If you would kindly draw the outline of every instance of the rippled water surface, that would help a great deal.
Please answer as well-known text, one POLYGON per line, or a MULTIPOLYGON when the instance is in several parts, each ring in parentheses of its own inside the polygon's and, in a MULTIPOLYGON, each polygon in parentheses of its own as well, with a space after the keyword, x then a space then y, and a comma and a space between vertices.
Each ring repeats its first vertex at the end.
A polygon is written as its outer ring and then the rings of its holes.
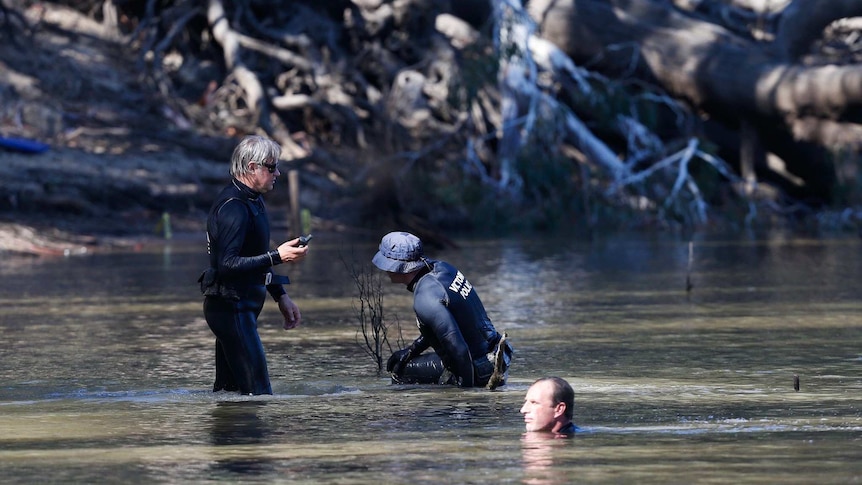
MULTIPOLYGON (((382 375, 357 339, 356 290, 345 266, 359 267, 373 255, 376 240, 365 243, 319 234, 301 265, 278 268, 295 282, 288 288, 304 314, 303 327, 284 332, 272 301, 263 310, 260 331, 267 351, 275 396, 244 397, 212 391, 214 341, 204 321, 195 279, 206 262, 202 242, 180 243, 96 255, 50 259, 5 258, 0 264, 0 473, 5 483, 193 483, 218 482, 313 483, 861 483, 862 477, 862 301, 859 283, 862 249, 859 239, 696 239, 687 293, 688 244, 669 237, 622 236, 590 242, 566 240, 461 241, 461 249, 428 253, 456 264, 476 287, 498 329, 507 331, 517 350, 508 385, 496 391, 428 386, 394 386, 382 375), (529 383, 546 374, 567 378, 576 390, 576 422, 584 431, 567 441, 524 434, 519 409, 529 383), (793 390, 793 375, 799 375, 801 390, 793 390)), ((404 339, 415 338, 409 292, 384 282, 386 319, 402 324, 404 339)))

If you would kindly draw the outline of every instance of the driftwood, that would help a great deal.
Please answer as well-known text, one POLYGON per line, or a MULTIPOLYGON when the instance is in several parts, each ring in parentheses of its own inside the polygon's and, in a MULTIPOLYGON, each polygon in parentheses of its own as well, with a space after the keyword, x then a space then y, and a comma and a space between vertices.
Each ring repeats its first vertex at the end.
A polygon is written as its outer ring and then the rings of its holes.
POLYGON ((6 11, 21 12, 37 32, 67 33, 81 51, 97 39, 115 47, 117 57, 138 58, 137 65, 115 63, 141 84, 130 89, 108 71, 95 82, 86 76, 67 76, 66 94, 87 98, 85 115, 72 111, 77 124, 52 135, 65 144, 119 152, 137 147, 183 147, 220 161, 239 135, 265 131, 284 146, 284 158, 302 170, 301 177, 326 202, 313 209, 322 217, 351 216, 368 225, 412 225, 417 229, 440 235, 440 224, 470 227, 483 219, 474 206, 542 224, 543 211, 595 222, 594 211, 603 204, 686 225, 708 224, 715 206, 731 199, 752 214, 764 198, 780 213, 784 195, 816 204, 829 199, 837 179, 826 149, 839 146, 851 153, 859 148, 859 73, 854 42, 860 28, 849 17, 857 14, 857 2, 812 0, 653 1, 649 0, 530 0, 525 11, 520 2, 386 0, 256 2, 180 3, 91 1, 81 15, 60 6, 24 8, 17 0, 2 0, 7 28, 22 31, 6 11), (694 172, 705 167, 723 191, 709 193, 694 172), (109 92, 124 109, 102 109, 97 92, 109 92), (142 130, 162 123, 157 134, 142 130), (780 192, 762 191, 765 181, 780 192))
POLYGON ((64 256, 86 254, 89 246, 96 242, 94 238, 71 235, 56 231, 48 232, 25 225, 6 223, 0 223, 0 253, 45 256, 64 256))
MULTIPOLYGON (((558 45, 577 62, 590 63, 591 67, 608 75, 632 75, 660 85, 671 94, 710 114, 711 118, 735 127, 748 119, 757 130, 760 142, 784 161, 789 171, 805 180, 807 196, 826 201, 835 181, 834 172, 817 160, 825 158, 824 151, 815 148, 842 146, 849 150, 860 149, 859 126, 853 116, 862 101, 862 90, 857 89, 862 71, 858 65, 810 65, 799 59, 803 51, 807 52, 825 25, 844 16, 858 15, 859 2, 819 2, 812 0, 797 0, 788 5, 778 23, 775 41, 765 44, 741 37, 706 21, 671 11, 661 4, 647 0, 601 2, 590 0, 530 1, 530 13, 541 25, 543 36, 558 45), (600 53, 616 48, 619 55, 596 57, 600 53), (625 14, 630 9, 637 9, 638 16, 625 14)), ((765 163, 760 163, 758 169, 766 171, 765 163)))

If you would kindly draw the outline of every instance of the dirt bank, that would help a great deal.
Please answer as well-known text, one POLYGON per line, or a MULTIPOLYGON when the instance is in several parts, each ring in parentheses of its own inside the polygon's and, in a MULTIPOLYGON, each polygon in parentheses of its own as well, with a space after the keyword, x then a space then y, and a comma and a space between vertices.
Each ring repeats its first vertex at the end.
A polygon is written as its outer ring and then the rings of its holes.
MULTIPOLYGON (((207 209, 218 190, 228 179, 228 160, 237 136, 202 133, 182 121, 157 91, 142 80, 136 55, 120 42, 105 34, 98 22, 54 4, 37 4, 25 11, 27 29, 21 19, 0 23, 0 137, 31 140, 50 146, 43 153, 24 153, 0 148, 0 252, 27 254, 78 254, 85 248, 92 251, 140 240, 157 240, 164 236, 163 216, 169 215, 174 237, 202 232, 207 209)), ((272 210, 288 203, 286 187, 281 187, 266 198, 272 210)))

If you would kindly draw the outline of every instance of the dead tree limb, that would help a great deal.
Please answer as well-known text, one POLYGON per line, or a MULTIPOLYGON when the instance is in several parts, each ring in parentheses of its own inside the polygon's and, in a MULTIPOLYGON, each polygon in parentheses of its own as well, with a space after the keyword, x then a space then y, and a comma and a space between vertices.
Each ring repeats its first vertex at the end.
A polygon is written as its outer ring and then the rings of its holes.
POLYGON ((207 17, 215 39, 223 47, 225 65, 233 74, 237 83, 242 89, 245 95, 245 103, 252 112, 254 118, 259 119, 264 93, 262 86, 256 75, 246 67, 241 58, 239 35, 230 27, 224 8, 220 0, 208 0, 207 17))

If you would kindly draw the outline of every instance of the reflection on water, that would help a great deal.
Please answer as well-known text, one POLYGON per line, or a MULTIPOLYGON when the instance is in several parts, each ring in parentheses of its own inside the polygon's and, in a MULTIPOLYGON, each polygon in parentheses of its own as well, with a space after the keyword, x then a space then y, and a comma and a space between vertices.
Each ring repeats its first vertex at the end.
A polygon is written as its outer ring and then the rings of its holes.
POLYGON ((555 467, 555 455, 565 446, 573 446, 574 435, 563 435, 551 433, 543 433, 527 432, 522 435, 521 444, 525 476, 523 483, 534 485, 552 485, 572 483, 573 478, 562 469, 555 467))
MULTIPOLYGON (((271 424, 262 419, 260 413, 267 402, 257 401, 223 401, 217 402, 212 412, 212 421, 210 425, 211 444, 217 447, 243 445, 256 445, 264 442, 267 434, 271 432, 271 424)), ((239 456, 229 455, 213 463, 213 473, 220 474, 227 472, 240 475, 261 475, 275 471, 271 463, 260 460, 253 456, 239 456)))
MULTIPOLYGON (((850 483, 860 481, 862 329, 858 280, 862 263, 859 240, 695 240, 692 293, 685 292, 689 245, 666 237, 620 237, 588 243, 568 240, 463 241, 462 249, 431 255, 457 264, 477 287, 497 327, 508 332, 516 348, 509 384, 497 391, 429 386, 396 386, 380 375, 357 341, 353 283, 345 275, 344 259, 372 256, 376 241, 360 246, 320 235, 302 265, 278 267, 295 283, 288 289, 303 311, 304 326, 288 332, 281 330, 277 310, 269 303, 262 313, 260 331, 267 352, 275 395, 250 397, 211 392, 213 339, 203 319, 195 281, 205 261, 201 244, 58 259, 4 259, 0 269, 0 470, 6 482, 93 483, 111 479, 123 483, 249 482, 356 483, 687 483, 691 482, 850 483), (524 431, 519 409, 530 382, 543 375, 559 375, 574 384, 576 421, 583 431, 569 440, 548 440, 524 431), (793 375, 800 375, 800 391, 793 390, 793 375)), ((401 322, 406 339, 415 337, 409 294, 402 286, 385 285, 386 317, 401 322)))

